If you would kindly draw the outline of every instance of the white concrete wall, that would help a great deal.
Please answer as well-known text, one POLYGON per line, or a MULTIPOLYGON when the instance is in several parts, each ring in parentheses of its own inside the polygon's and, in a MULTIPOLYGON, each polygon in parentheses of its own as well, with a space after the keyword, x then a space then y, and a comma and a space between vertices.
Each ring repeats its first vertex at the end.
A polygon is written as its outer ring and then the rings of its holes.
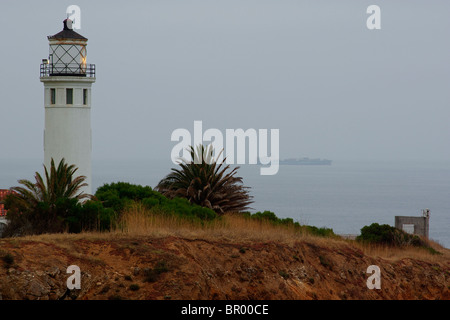
POLYGON ((51 157, 55 162, 56 166, 63 157, 68 164, 74 164, 78 169, 75 175, 85 175, 88 186, 81 191, 92 194, 92 189, 91 185, 92 181, 91 162, 92 141, 90 113, 91 109, 91 86, 96 78, 74 77, 44 77, 40 79, 44 84, 45 96, 44 100, 45 108, 44 153, 44 163, 47 168, 50 168, 51 157), (73 89, 73 104, 69 105, 66 104, 66 91, 67 87, 73 89), (56 99, 55 104, 51 104, 51 96, 50 91, 53 87, 56 91, 56 99), (87 105, 83 105, 83 89, 88 89, 88 94, 87 105))
POLYGON ((2 217, 0 217, 0 238, 3 232, 3 229, 6 227, 7 223, 7 222, 6 218, 2 217))

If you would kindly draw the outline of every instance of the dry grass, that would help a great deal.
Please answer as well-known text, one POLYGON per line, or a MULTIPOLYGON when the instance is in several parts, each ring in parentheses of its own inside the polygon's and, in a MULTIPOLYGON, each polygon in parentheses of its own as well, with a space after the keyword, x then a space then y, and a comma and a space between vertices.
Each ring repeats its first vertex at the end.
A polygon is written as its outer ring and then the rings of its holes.
POLYGON ((363 251, 365 255, 382 258, 391 261, 395 261, 407 258, 427 261, 432 263, 441 261, 444 259, 450 259, 450 250, 431 240, 427 240, 427 244, 436 251, 425 248, 420 248, 411 246, 399 247, 393 247, 384 245, 366 244, 354 241, 352 241, 352 245, 363 251))
POLYGON ((77 234, 62 233, 54 234, 47 234, 28 236, 10 239, 7 241, 38 241, 50 243, 57 243, 71 242, 79 240, 110 240, 128 238, 154 237, 158 238, 162 237, 173 236, 191 239, 197 239, 235 241, 280 241, 288 243, 300 240, 319 238, 312 235, 296 230, 292 227, 284 226, 276 226, 268 222, 252 220, 236 215, 229 215, 223 216, 212 221, 192 221, 178 217, 174 215, 167 215, 157 212, 145 209, 139 205, 135 205, 123 213, 121 218, 117 224, 112 227, 112 231, 106 232, 84 232, 77 234))
POLYGON ((427 249, 411 247, 395 248, 388 246, 362 244, 355 241, 336 238, 320 237, 288 226, 274 225, 269 222, 260 221, 249 219, 236 215, 227 215, 209 222, 189 221, 173 215, 167 215, 144 209, 141 205, 137 205, 124 212, 120 221, 110 232, 85 232, 78 234, 47 234, 36 236, 29 236, 7 240, 8 241, 38 241, 56 244, 61 247, 72 246, 74 241, 81 240, 100 241, 111 241, 121 239, 136 239, 152 237, 160 238, 170 236, 191 239, 200 239, 233 242, 245 242, 252 241, 265 242, 272 241, 281 242, 288 245, 300 241, 312 242, 317 245, 335 249, 343 245, 350 245, 360 250, 366 255, 377 258, 378 257, 392 261, 408 258, 434 262, 450 259, 450 250, 443 247, 436 242, 430 241, 430 246, 442 254, 433 254, 427 249))
POLYGON ((206 222, 190 221, 174 216, 169 216, 147 210, 138 205, 124 212, 115 232, 121 232, 131 236, 146 236, 150 235, 158 237, 163 236, 177 236, 187 238, 197 238, 233 241, 279 241, 288 242, 294 240, 304 239, 306 237, 313 237, 312 235, 296 230, 292 227, 284 226, 275 226, 269 222, 259 221, 248 219, 238 215, 226 215, 212 221, 206 222))

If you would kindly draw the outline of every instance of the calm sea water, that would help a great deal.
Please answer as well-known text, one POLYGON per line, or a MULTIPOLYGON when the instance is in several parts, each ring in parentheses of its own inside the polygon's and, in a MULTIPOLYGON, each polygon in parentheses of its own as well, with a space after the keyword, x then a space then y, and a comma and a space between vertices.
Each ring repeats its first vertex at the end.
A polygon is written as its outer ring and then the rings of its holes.
MULTIPOLYGON (((430 237, 450 249, 450 162, 368 162, 334 161, 331 166, 281 166, 277 176, 260 176, 258 166, 242 166, 237 173, 244 178, 244 184, 250 187, 254 198, 253 211, 271 210, 279 217, 289 217, 303 224, 332 228, 337 234, 359 234, 361 228, 374 222, 385 224, 394 225, 394 216, 399 215, 420 216, 422 209, 429 208, 431 213, 430 224, 430 237)), ((155 186, 174 166, 169 160, 93 160, 93 191, 105 183, 121 181, 145 185, 155 186)), ((0 188, 8 188, 17 184, 17 180, 21 178, 32 179, 35 171, 42 172, 42 160, 0 160, 0 188)))

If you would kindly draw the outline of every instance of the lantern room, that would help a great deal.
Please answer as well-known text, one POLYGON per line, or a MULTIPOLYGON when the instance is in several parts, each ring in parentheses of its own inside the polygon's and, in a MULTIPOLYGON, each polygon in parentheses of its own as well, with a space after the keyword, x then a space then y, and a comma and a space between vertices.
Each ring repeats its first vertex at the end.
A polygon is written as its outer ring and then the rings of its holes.
POLYGON ((49 44, 49 55, 48 59, 43 59, 41 66, 41 77, 50 76, 70 76, 95 77, 95 65, 89 64, 86 63, 87 52, 86 48, 88 39, 79 34, 72 29, 72 22, 70 19, 66 19, 62 22, 64 26, 62 31, 52 36, 48 36, 49 44))

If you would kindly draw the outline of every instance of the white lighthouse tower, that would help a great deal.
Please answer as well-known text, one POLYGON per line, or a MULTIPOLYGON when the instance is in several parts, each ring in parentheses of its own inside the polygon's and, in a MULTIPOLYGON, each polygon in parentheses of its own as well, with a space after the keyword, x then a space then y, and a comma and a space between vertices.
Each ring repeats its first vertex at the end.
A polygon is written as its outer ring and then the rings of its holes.
POLYGON ((44 155, 44 164, 49 169, 52 157, 57 165, 63 157, 68 165, 74 164, 78 169, 75 174, 86 176, 87 186, 82 191, 92 195, 91 178, 91 157, 92 143, 90 114, 91 110, 91 86, 95 81, 95 65, 86 63, 86 48, 88 39, 72 30, 72 21, 67 18, 64 22, 64 30, 52 36, 48 36, 49 44, 49 59, 43 59, 40 69, 40 81, 44 83, 45 96, 44 100, 45 110, 44 155))

